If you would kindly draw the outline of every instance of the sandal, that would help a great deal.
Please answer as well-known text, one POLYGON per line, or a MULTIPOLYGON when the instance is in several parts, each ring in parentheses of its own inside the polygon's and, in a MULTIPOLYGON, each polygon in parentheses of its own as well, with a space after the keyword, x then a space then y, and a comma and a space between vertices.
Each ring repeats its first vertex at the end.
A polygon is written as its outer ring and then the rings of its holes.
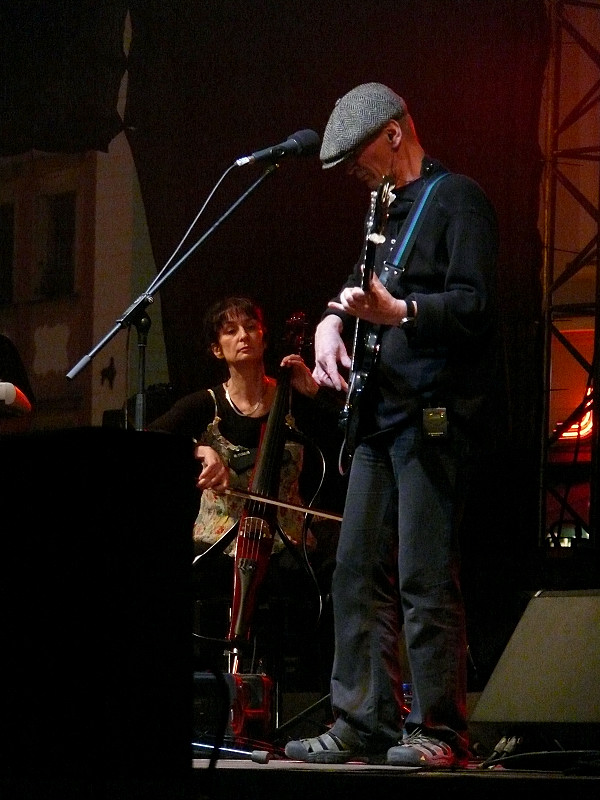
POLYGON ((357 760, 369 760, 364 751, 353 749, 334 734, 329 732, 317 737, 301 739, 288 742, 285 747, 285 755, 291 759, 310 763, 329 764, 339 764, 357 760))

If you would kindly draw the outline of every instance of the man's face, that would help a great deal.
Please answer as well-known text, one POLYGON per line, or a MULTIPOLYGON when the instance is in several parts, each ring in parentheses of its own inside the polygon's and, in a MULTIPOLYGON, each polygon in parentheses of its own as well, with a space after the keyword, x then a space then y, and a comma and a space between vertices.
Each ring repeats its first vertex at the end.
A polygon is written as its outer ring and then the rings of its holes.
POLYGON ((359 181, 363 182, 372 190, 377 189, 384 175, 389 174, 390 166, 393 155, 390 145, 390 141, 387 131, 384 129, 375 136, 359 147, 348 159, 346 163, 346 170, 347 174, 355 176, 359 181))

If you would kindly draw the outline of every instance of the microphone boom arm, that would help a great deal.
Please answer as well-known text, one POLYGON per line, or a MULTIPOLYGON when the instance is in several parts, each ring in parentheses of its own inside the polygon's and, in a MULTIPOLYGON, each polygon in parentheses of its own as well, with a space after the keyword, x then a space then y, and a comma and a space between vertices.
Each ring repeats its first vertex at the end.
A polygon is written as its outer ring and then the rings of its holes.
MULTIPOLYGON (((267 177, 275 172, 279 165, 275 163, 268 166, 262 174, 198 240, 167 272, 153 280, 148 288, 131 304, 117 321, 114 327, 67 373, 66 377, 70 380, 77 376, 92 360, 98 352, 104 348, 122 328, 128 327, 132 324, 141 325, 144 320, 146 308, 153 303, 153 296, 163 284, 191 255, 239 206, 246 199, 260 186, 267 177)), ((136 420, 136 429, 141 430, 145 427, 145 419, 136 420)))

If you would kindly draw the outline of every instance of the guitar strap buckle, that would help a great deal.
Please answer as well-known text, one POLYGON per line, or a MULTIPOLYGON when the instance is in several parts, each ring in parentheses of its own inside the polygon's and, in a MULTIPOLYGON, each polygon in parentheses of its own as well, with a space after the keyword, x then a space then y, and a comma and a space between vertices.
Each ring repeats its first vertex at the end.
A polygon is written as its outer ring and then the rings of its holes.
POLYGON ((448 432, 448 424, 446 407, 427 407, 423 409, 423 430, 426 437, 431 438, 445 437, 448 432))
POLYGON ((387 261, 384 261, 383 267, 380 275, 379 276, 381 283, 389 289, 387 286, 390 280, 397 278, 404 271, 404 267, 398 268, 393 264, 387 261))

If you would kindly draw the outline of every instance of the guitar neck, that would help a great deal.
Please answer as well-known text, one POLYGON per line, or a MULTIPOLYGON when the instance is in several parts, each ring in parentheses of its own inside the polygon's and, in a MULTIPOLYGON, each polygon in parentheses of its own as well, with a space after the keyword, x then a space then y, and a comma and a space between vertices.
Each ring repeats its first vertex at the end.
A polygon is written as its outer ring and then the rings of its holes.
POLYGON ((373 241, 369 240, 366 246, 366 256, 362 266, 361 287, 366 293, 370 291, 371 280, 374 273, 374 266, 376 246, 373 241))
MULTIPOLYGON (((379 328, 357 317, 355 325, 351 365, 346 400, 339 420, 346 431, 343 448, 351 457, 355 446, 358 428, 358 404, 369 374, 377 357, 378 347, 378 334, 373 335, 379 328)), ((389 204, 392 200, 393 178, 386 176, 376 191, 371 191, 371 202, 366 231, 361 268, 361 289, 369 293, 374 270, 376 250, 385 240, 383 232, 387 218, 389 204)), ((340 459, 340 471, 345 474, 341 467, 340 459)))
POLYGON ((375 222, 375 216, 378 199, 378 191, 372 191, 370 198, 370 206, 366 228, 361 267, 361 276, 360 287, 365 293, 369 291, 373 271, 374 247, 371 236, 375 222))

